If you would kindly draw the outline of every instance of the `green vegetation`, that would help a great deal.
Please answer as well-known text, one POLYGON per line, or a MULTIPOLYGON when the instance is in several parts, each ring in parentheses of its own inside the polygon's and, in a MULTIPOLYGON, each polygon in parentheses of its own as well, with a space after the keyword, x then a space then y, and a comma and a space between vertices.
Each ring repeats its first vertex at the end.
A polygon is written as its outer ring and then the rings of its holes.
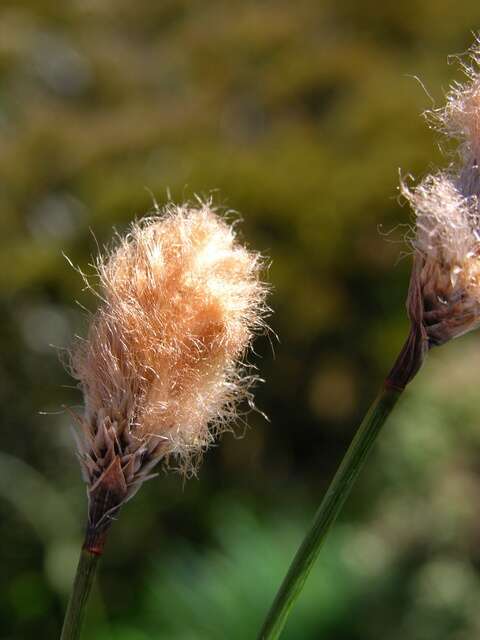
MULTIPOLYGON (((127 508, 107 550, 84 636, 108 640, 204 640, 253 638, 283 574, 364 410, 369 404, 407 333, 404 305, 410 262, 398 259, 410 213, 397 202, 398 170, 420 176, 441 155, 419 114, 433 103, 413 76, 418 75, 439 105, 442 87, 460 74, 446 57, 469 47, 480 13, 474 0, 461 5, 415 0, 399 3, 300 0, 296 2, 96 1, 3 0, 0 9, 0 397, 2 440, 0 462, 0 637, 44 640, 58 636, 74 565, 86 507, 66 413, 60 407, 82 402, 50 344, 63 348, 84 325, 79 303, 93 309, 95 301, 63 258, 62 250, 85 271, 96 248, 131 220, 166 200, 168 188, 175 200, 215 191, 217 203, 241 212, 246 241, 271 257, 273 328, 282 340, 257 344, 261 374, 268 382, 257 390, 257 404, 271 422, 252 412, 243 440, 228 436, 208 454, 197 481, 159 473, 127 508)), ((409 388, 374 451, 374 462, 359 482, 287 626, 284 639, 387 640, 469 640, 479 634, 478 460, 480 455, 480 410, 477 399, 478 336, 473 335, 432 354, 420 377, 409 388)))

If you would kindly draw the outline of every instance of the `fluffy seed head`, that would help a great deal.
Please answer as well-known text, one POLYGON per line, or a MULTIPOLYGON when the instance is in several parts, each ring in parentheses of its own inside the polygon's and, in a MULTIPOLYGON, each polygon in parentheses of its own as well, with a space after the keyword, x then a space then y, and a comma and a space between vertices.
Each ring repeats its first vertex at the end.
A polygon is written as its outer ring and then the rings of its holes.
POLYGON ((243 362, 253 337, 264 325, 266 286, 259 280, 263 265, 259 255, 248 250, 238 243, 234 229, 214 212, 209 202, 196 206, 167 206, 163 213, 133 225, 130 232, 113 251, 98 260, 101 304, 91 321, 86 340, 77 342, 72 355, 72 369, 84 392, 86 413, 80 420, 79 453, 91 500, 90 521, 97 529, 107 510, 98 503, 104 499, 105 489, 119 491, 110 508, 118 506, 134 493, 158 461, 175 459, 186 472, 192 470, 192 463, 236 414, 236 403, 247 395, 254 379, 243 362))
MULTIPOLYGON (((416 231, 413 241, 416 265, 412 275, 417 281, 417 288, 421 290, 423 324, 430 345, 438 345, 475 328, 480 324, 480 227, 475 201, 462 195, 454 179, 446 173, 429 176, 411 192, 403 185, 403 192, 412 204, 416 215, 416 231)), ((410 297, 409 306, 419 301, 410 297)), ((414 315, 418 316, 418 309, 414 315)))
POLYGON ((477 42, 464 69, 467 74, 467 82, 454 84, 447 95, 446 107, 428 113, 429 119, 449 137, 459 141, 458 158, 446 170, 429 175, 414 188, 410 188, 402 181, 401 191, 412 207, 415 214, 415 227, 412 240, 414 262, 407 301, 407 308, 411 323, 410 336, 388 379, 395 386, 404 387, 419 369, 427 350, 480 326, 480 172, 478 163, 480 148, 480 48, 477 42))

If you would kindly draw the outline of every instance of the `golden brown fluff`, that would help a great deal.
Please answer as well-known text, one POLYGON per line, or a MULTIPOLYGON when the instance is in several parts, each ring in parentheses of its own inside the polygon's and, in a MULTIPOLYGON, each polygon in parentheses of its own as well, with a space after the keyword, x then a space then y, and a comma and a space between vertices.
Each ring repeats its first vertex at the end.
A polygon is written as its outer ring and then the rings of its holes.
POLYGON ((389 380, 394 386, 402 387, 409 382, 420 366, 428 350, 476 328, 480 325, 480 119, 480 45, 478 41, 470 51, 468 60, 462 64, 466 77, 466 82, 453 84, 447 94, 445 106, 426 113, 429 121, 444 134, 456 142, 456 155, 446 169, 428 175, 412 189, 402 182, 401 191, 410 204, 415 214, 415 226, 412 241, 414 261, 407 304, 411 325, 410 337, 401 357, 389 376, 389 380))
POLYGON ((120 506, 134 494, 158 462, 174 460, 186 472, 193 470, 193 463, 214 438, 235 417, 237 402, 246 397, 251 400, 249 389, 254 380, 244 359, 255 334, 263 329, 267 288, 260 278, 264 264, 259 255, 247 249, 238 242, 234 228, 216 213, 209 202, 196 205, 167 205, 161 213, 133 224, 129 234, 118 242, 116 248, 98 260, 100 306, 92 317, 86 340, 77 340, 72 353, 72 370, 84 393, 86 413, 79 419, 78 440, 79 456, 89 495, 89 545, 94 549, 120 506))

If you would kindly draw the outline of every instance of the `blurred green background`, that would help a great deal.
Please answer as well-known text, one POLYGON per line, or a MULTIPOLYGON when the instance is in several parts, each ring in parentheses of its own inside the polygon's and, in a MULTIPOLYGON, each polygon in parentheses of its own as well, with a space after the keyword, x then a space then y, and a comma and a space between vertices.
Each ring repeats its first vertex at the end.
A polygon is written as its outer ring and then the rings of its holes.
MULTIPOLYGON (((61 253, 86 270, 99 244, 152 208, 152 193, 159 203, 213 193, 216 203, 242 212, 244 240, 271 258, 272 326, 281 341, 258 340, 255 361, 267 383, 257 389, 257 404, 271 422, 252 412, 243 439, 227 436, 208 453, 198 477, 184 484, 180 476, 162 473, 144 486, 112 531, 88 615, 85 637, 101 640, 252 640, 283 574, 358 422, 401 346, 407 330, 404 305, 410 267, 402 240, 411 214, 398 203, 398 171, 420 175, 445 159, 420 113, 443 99, 444 88, 461 73, 447 56, 467 49, 480 20, 478 1, 410 0, 400 3, 347 0, 247 1, 143 0, 2 0, 0 7, 0 407, 0 640, 57 638, 80 544, 86 502, 64 404, 81 405, 81 397, 59 362, 58 353, 86 323, 77 302, 93 310, 95 303, 61 253), (430 98, 413 76, 425 82, 430 98)), ((470 640, 480 637, 480 408, 478 404, 479 338, 475 334, 433 352, 385 430, 286 627, 285 640, 470 640)))

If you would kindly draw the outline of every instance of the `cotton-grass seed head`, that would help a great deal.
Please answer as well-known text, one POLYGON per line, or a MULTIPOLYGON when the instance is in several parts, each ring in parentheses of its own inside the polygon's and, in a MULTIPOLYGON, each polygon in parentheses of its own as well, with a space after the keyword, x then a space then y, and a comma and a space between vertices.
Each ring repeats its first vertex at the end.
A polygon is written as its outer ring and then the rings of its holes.
POLYGON ((197 205, 167 205, 161 213, 132 225, 129 235, 118 241, 116 247, 97 261, 101 305, 91 319, 87 339, 77 341, 72 352, 71 368, 84 393, 85 414, 79 419, 78 440, 79 456, 89 495, 89 543, 94 549, 120 506, 136 492, 158 462, 174 463, 187 473, 191 472, 200 455, 220 432, 236 418, 238 402, 246 397, 251 402, 250 386, 257 379, 244 361, 254 335, 263 330, 267 308, 265 302, 267 287, 262 281, 263 259, 238 242, 234 228, 216 213, 208 201, 197 205))
POLYGON ((403 190, 413 207, 416 215, 415 234, 412 242, 414 250, 414 266, 412 277, 415 281, 408 299, 410 314, 416 318, 420 315, 428 346, 440 345, 479 326, 480 321, 480 228, 476 198, 463 196, 454 180, 447 174, 430 175, 412 191, 403 190), (420 292, 421 304, 419 309, 417 291, 420 292))
POLYGON ((408 347, 390 374, 391 381, 398 386, 404 386, 415 375, 429 347, 440 345, 480 326, 480 173, 478 164, 480 149, 480 76, 479 72, 480 52, 478 41, 470 53, 469 63, 463 65, 468 78, 464 84, 457 83, 451 87, 444 107, 427 113, 428 118, 449 137, 458 142, 457 157, 446 170, 429 175, 412 189, 402 182, 401 191, 412 207, 415 215, 415 224, 412 241, 414 262, 407 303, 407 308, 412 327, 408 347))

